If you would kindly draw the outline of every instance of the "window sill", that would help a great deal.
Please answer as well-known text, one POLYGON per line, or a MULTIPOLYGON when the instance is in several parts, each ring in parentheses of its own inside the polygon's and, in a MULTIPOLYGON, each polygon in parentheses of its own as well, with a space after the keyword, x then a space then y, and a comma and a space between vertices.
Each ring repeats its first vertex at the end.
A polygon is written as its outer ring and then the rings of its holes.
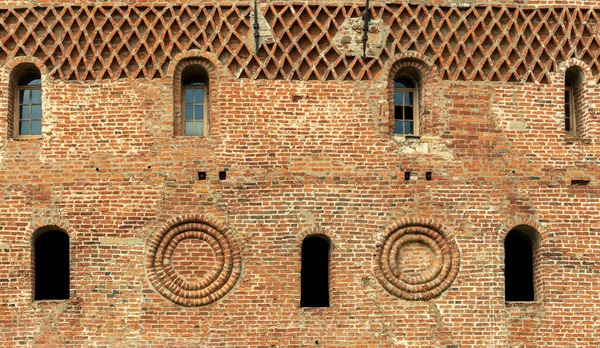
POLYGON ((301 310, 306 313, 311 313, 317 315, 324 313, 330 309, 332 307, 330 306, 328 307, 300 307, 300 311, 301 310))
POLYGON ((19 141, 30 141, 40 139, 42 139, 42 135, 25 135, 23 136, 18 136, 9 138, 10 140, 19 141))
POLYGON ((538 300, 534 301, 505 301, 505 304, 508 308, 508 306, 513 307, 523 307, 540 305, 543 302, 541 301, 538 300))
POLYGON ((420 135, 406 134, 393 134, 392 137, 394 141, 401 142, 418 142, 421 140, 421 136, 420 135))
POLYGON ((74 303, 72 299, 45 299, 41 300, 32 300, 32 306, 38 310, 53 310, 57 308, 66 308, 70 306, 74 303))
POLYGON ((567 143, 568 144, 587 144, 591 143, 590 139, 585 138, 579 135, 575 135, 565 134, 565 140, 567 143))
POLYGON ((34 300, 33 302, 34 304, 43 305, 47 305, 55 303, 65 303, 70 301, 70 299, 44 299, 40 300, 34 300))
POLYGON ((174 135, 173 138, 176 139, 193 139, 200 140, 198 139, 208 140, 208 137, 206 136, 194 136, 178 135, 174 135))
POLYGON ((543 302, 538 300, 539 301, 511 301, 505 302, 505 308, 507 316, 513 318, 520 318, 524 316, 535 317, 542 313, 543 302))

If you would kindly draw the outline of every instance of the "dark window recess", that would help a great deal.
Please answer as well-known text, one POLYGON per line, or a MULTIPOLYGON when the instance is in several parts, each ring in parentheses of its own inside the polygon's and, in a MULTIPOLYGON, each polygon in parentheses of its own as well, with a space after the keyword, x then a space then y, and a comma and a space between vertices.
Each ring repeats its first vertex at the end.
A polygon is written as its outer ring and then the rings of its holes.
POLYGON ((330 244, 325 238, 318 236, 309 236, 304 239, 302 246, 301 287, 301 307, 329 307, 329 254, 330 244))
POLYGON ((226 180, 227 176, 227 172, 225 171, 220 171, 219 174, 219 180, 226 180))
POLYGON ((526 234, 520 231, 513 229, 508 234, 504 241, 505 253, 505 301, 534 301, 533 268, 533 250, 531 238, 526 234))
POLYGON ((198 172, 198 180, 206 180, 206 172, 198 172))
POLYGON ((590 180, 571 180, 571 185, 576 186, 585 186, 589 184, 590 182, 590 180))
POLYGON ((431 181, 432 179, 432 172, 426 172, 426 179, 427 181, 431 181))
POLYGON ((69 299, 69 238, 67 234, 61 231, 55 230, 51 230, 40 235, 36 238, 34 246, 35 260, 35 300, 56 300, 69 299))
POLYGON ((405 180, 410 180, 411 172, 405 172, 404 179, 405 180))

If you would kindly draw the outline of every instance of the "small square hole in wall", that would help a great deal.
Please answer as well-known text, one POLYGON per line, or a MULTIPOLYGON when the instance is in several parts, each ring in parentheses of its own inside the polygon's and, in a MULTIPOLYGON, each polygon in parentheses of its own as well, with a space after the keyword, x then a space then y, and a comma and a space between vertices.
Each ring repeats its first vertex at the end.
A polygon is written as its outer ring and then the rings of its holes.
POLYGON ((426 176, 425 177, 427 181, 431 181, 432 179, 432 172, 426 172, 426 176))
POLYGON ((206 180, 206 172, 198 172, 198 180, 206 180))
POLYGON ((405 172, 404 179, 406 181, 410 180, 411 174, 411 172, 407 172, 409 171, 405 172))
POLYGON ((587 186, 590 182, 590 180, 571 180, 571 185, 574 186, 587 186))
POLYGON ((219 174, 219 180, 226 180, 227 172, 225 171, 220 171, 219 174))

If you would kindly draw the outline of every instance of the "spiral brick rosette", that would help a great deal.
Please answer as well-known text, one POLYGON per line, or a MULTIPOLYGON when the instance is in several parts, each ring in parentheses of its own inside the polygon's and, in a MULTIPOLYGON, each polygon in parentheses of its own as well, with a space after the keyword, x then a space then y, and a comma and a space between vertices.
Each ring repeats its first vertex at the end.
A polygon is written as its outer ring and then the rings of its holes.
POLYGON ((427 300, 437 297, 450 286, 458 274, 460 261, 460 254, 453 237, 449 234, 439 225, 425 221, 411 222, 401 221, 387 228, 384 235, 378 243, 374 273, 380 283, 387 291, 393 295, 406 300, 427 300))
POLYGON ((204 306, 216 301, 221 298, 233 288, 240 276, 242 267, 240 248, 233 234, 224 226, 202 216, 176 219, 157 232, 150 241, 146 259, 148 278, 151 283, 160 294, 174 303, 184 306, 204 306))

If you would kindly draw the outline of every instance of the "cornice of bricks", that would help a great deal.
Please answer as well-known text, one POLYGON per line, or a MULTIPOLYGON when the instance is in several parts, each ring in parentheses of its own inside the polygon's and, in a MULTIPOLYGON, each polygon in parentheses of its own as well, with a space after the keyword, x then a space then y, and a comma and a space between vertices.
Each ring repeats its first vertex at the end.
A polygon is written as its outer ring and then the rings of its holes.
MULTIPOLYGON (((371 18, 390 30, 382 40, 383 48, 376 59, 348 55, 332 41, 345 19, 361 17, 364 7, 357 5, 334 5, 273 3, 261 7, 263 17, 272 29, 272 39, 262 44, 258 52, 254 53, 251 14, 253 9, 248 5, 79 6, 58 6, 0 9, 0 63, 6 66, 12 60, 26 57, 39 59, 47 68, 52 78, 67 80, 89 80, 131 78, 168 78, 169 64, 179 54, 195 49, 213 55, 236 77, 257 79, 318 80, 367 80, 383 78, 395 56, 412 52, 426 57, 436 66, 441 80, 461 80, 550 83, 550 76, 561 62, 575 58, 587 64, 597 83, 600 75, 600 8, 504 6, 469 6, 465 7, 401 4, 381 4, 370 7, 371 18)), ((377 35, 374 25, 369 35, 377 35)))

